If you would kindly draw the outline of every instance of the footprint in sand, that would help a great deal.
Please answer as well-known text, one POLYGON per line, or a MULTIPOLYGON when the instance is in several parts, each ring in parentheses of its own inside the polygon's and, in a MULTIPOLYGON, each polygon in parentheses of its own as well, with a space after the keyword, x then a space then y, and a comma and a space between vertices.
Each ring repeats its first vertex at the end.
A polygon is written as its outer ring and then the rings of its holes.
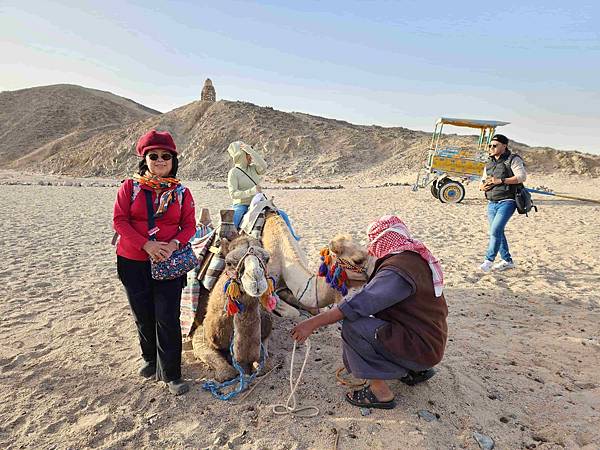
POLYGON ((94 308, 90 306, 86 307, 80 308, 74 311, 75 313, 80 314, 87 314, 94 311, 94 308))

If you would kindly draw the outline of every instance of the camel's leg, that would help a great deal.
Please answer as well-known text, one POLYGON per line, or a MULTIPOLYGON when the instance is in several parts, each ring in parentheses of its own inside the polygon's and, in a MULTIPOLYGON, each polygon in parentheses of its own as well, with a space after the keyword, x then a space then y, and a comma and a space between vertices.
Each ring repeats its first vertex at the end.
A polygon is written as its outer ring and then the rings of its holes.
POLYGON ((298 318, 303 317, 297 308, 301 306, 295 297, 290 290, 286 289, 278 290, 277 294, 282 301, 278 302, 276 307, 273 313, 281 317, 292 318, 298 318))
POLYGON ((215 373, 215 379, 220 382, 234 378, 237 374, 237 372, 228 362, 221 352, 210 347, 204 340, 204 331, 201 325, 194 333, 192 340, 193 353, 195 357, 203 362, 211 368, 215 373))
POLYGON ((219 351, 205 346, 199 349, 194 348, 194 355, 214 370, 214 376, 215 380, 222 382, 233 378, 239 374, 227 361, 219 351))

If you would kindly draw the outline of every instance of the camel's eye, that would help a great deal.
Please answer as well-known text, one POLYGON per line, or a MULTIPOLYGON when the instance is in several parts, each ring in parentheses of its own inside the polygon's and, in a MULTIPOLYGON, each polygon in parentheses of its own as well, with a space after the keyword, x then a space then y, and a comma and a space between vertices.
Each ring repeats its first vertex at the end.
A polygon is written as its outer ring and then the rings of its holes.
POLYGON ((231 267, 233 266, 233 262, 231 261, 226 260, 225 264, 227 267, 231 267))

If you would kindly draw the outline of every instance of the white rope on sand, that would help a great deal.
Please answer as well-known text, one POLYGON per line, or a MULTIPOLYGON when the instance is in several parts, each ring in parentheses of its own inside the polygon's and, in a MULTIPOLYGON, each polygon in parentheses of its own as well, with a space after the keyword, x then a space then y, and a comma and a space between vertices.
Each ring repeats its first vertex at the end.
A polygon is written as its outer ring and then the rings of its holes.
POLYGON ((291 391, 285 404, 275 404, 273 407, 273 413, 279 415, 285 415, 289 414, 304 418, 309 418, 314 417, 320 414, 320 410, 315 406, 310 406, 298 407, 295 394, 302 377, 309 355, 311 346, 310 343, 310 339, 306 339, 306 350, 303 363, 295 383, 294 384, 293 377, 294 363, 296 348, 296 341, 294 341, 294 345, 292 353, 290 368, 290 374, 289 378, 291 391))

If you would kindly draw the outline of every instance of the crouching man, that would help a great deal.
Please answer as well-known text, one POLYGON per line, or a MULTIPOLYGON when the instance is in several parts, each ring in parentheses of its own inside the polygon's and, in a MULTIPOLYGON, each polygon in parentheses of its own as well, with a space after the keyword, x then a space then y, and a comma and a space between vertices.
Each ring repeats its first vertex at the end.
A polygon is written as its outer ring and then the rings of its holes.
POLYGON ((316 329, 342 320, 343 360, 347 371, 357 378, 368 379, 368 384, 364 388, 346 394, 346 400, 353 405, 360 407, 390 409, 395 408, 395 397, 385 380, 399 379, 407 384, 412 385, 429 379, 435 372, 432 368, 442 360, 447 338, 447 306, 443 293, 443 273, 439 263, 421 241, 412 239, 405 224, 396 216, 384 216, 368 227, 368 254, 374 261, 374 267, 368 281, 361 290, 345 299, 338 305, 298 324, 292 329, 292 338, 299 342, 306 340, 316 329))

